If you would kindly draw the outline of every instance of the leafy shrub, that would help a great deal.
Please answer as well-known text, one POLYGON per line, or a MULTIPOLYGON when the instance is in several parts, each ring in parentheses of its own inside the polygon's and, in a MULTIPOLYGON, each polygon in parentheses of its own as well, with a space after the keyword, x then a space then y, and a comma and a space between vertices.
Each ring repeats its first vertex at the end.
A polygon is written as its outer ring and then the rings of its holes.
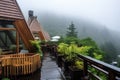
POLYGON ((1 80, 11 80, 8 78, 4 78, 1 80))
POLYGON ((68 44, 62 43, 59 44, 57 49, 60 54, 64 56, 65 56, 67 52, 66 51, 66 50, 68 46, 68 44))
POLYGON ((90 56, 96 59, 101 60, 102 60, 104 55, 103 56, 103 51, 102 51, 98 48, 96 43, 90 38, 83 39, 81 40, 77 38, 68 37, 66 38, 65 38, 61 41, 64 41, 58 45, 58 51, 65 55, 65 59, 68 61, 70 61, 74 63, 73 66, 74 66, 79 69, 83 69, 83 61, 79 60, 78 59, 77 55, 82 54, 80 55, 90 56))
POLYGON ((30 40, 31 43, 34 49, 35 54, 36 53, 39 53, 41 57, 42 56, 43 56, 40 45, 40 41, 38 40, 30 40))
POLYGON ((75 67, 78 69, 83 69, 83 61, 79 60, 76 60, 75 63, 75 67))

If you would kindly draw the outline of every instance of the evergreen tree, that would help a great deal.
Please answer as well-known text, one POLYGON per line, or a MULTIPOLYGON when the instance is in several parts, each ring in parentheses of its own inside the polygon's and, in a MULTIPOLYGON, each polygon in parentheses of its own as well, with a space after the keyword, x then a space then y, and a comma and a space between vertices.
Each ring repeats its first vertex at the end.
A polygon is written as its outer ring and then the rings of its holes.
POLYGON ((77 37, 77 32, 75 31, 76 29, 74 24, 73 23, 72 21, 71 23, 67 29, 68 29, 66 36, 69 37, 77 37))

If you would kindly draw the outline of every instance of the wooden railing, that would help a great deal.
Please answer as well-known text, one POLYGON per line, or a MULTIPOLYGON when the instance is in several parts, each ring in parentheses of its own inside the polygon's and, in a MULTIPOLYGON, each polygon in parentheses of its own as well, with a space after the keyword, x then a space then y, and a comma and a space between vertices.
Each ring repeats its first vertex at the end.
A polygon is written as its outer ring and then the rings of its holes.
MULTIPOLYGON (((84 64, 83 66, 84 66, 83 70, 84 69, 83 71, 84 73, 83 72, 84 76, 83 75, 84 79, 82 80, 120 80, 120 68, 117 67, 106 63, 99 60, 97 60, 88 56, 78 55, 78 59, 82 60, 84 64), (101 76, 97 75, 98 73, 97 73, 99 70, 99 72, 100 72, 104 74, 105 74, 105 79, 102 79, 101 76), (95 70, 97 70, 97 71, 96 74, 92 73, 90 69, 91 69, 91 68, 95 70)), ((49 47, 48 48, 49 52, 55 56, 56 56, 57 52, 58 54, 56 47, 55 46, 51 46, 49 47)))
MULTIPOLYGON (((84 69, 83 67, 84 71, 83 69, 84 73, 83 72, 84 76, 84 79, 87 80, 103 80, 101 77, 102 76, 97 75, 90 71, 92 70, 89 69, 93 68, 91 69, 97 70, 97 72, 95 73, 99 74, 97 73, 99 71, 100 72, 104 74, 106 78, 104 80, 120 80, 120 68, 117 67, 109 64, 101 61, 99 60, 97 60, 88 56, 78 55, 78 58, 83 61, 84 65, 84 69)), ((56 47, 55 46, 51 46, 49 49, 50 52, 55 55, 57 52, 56 47)))
POLYGON ((3 76, 11 76, 20 75, 24 75, 29 74, 34 72, 39 68, 41 67, 40 62, 40 58, 39 54, 34 54, 31 53, 27 54, 17 54, 3 55, 0 56, 2 58, 0 58, 2 62, 2 69, 3 67, 2 72, 3 76))
POLYGON ((96 80, 102 80, 100 77, 94 74, 89 71, 89 66, 95 69, 96 69, 101 72, 105 74, 106 74, 107 80, 120 80, 120 79, 118 79, 116 78, 120 77, 120 68, 114 66, 106 63, 92 58, 87 56, 79 55, 78 57, 83 60, 84 64, 84 74, 87 78, 91 80, 91 78, 94 78, 96 80))

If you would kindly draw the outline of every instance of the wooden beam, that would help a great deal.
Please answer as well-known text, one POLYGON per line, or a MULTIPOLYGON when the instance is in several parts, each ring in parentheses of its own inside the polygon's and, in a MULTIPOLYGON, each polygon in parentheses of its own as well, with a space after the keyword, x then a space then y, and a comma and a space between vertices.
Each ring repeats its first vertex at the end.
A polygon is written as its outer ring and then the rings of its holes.
POLYGON ((17 31, 18 31, 20 36, 24 43, 26 48, 30 51, 28 52, 33 52, 33 48, 34 49, 31 43, 30 44, 30 40, 34 40, 34 38, 25 20, 17 20, 14 22, 14 26, 15 26, 17 31))
POLYGON ((42 31, 39 31, 38 33, 41 40, 45 40, 45 37, 42 31))
POLYGON ((16 30, 16 53, 19 53, 19 34, 16 30))
POLYGON ((0 30, 17 30, 14 28, 6 28, 0 27, 0 30))

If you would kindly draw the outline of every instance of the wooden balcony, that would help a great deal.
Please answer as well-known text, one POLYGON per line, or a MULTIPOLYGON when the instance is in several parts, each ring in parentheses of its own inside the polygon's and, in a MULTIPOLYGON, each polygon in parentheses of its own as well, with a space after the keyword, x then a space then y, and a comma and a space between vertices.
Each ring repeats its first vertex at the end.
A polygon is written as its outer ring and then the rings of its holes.
MULTIPOLYGON (((20 75, 24 74, 23 75, 31 73, 35 71, 36 69, 41 67, 40 64, 39 59, 40 61, 40 57, 37 56, 37 54, 11 54, 13 55, 9 55, 3 56, 5 55, 0 56, 1 60, 3 63, 2 62, 3 70, 4 70, 3 73, 4 75, 8 76, 9 74, 14 75, 20 75)), ((101 77, 101 76, 98 75, 91 72, 90 68, 93 68, 102 73, 105 74, 106 79, 103 79, 106 80, 119 80, 120 74, 120 68, 114 66, 98 60, 92 58, 87 56, 79 55, 78 54, 78 59, 82 60, 84 63, 83 73, 82 80, 103 80, 101 77)), ((47 56, 47 58, 45 57, 43 61, 43 65, 41 71, 42 69, 40 76, 39 77, 44 80, 47 77, 52 78, 58 76, 58 75, 50 76, 51 75, 56 74, 56 73, 47 72, 47 73, 44 71, 52 70, 54 72, 54 69, 56 72, 58 68, 59 70, 60 68, 57 67, 57 65, 54 65, 56 59, 52 60, 50 59, 53 57, 57 58, 56 57, 56 51, 55 47, 50 47, 52 46, 48 47, 46 47, 48 48, 44 50, 47 50, 47 53, 51 53, 49 54, 53 56, 47 56), (47 60, 47 64, 46 62, 47 60)), ((60 71, 62 71, 59 75, 59 77, 63 72, 62 76, 63 75, 60 80, 68 80, 64 78, 66 77, 66 76, 63 71, 62 68, 61 69, 60 71)))
MULTIPOLYGON (((104 80, 120 80, 120 68, 117 67, 104 62, 99 60, 97 60, 88 56, 78 55, 78 59, 82 60, 84 65, 82 66, 84 66, 83 69, 83 75, 82 80, 103 80, 99 74, 98 76, 97 74, 102 73, 104 74, 105 78, 104 80), (95 74, 89 69, 91 68, 97 70, 97 71, 99 73, 95 74)), ((56 48, 57 47, 49 47, 49 50, 52 55, 56 56, 57 55, 56 48)))
POLYGON ((6 77, 12 76, 25 75, 30 74, 34 72, 41 67, 40 63, 41 63, 40 55, 39 54, 35 54, 29 53, 31 54, 15 54, 5 55, 1 55, 0 58, 2 69, 2 73, 3 77, 7 76, 6 77))

